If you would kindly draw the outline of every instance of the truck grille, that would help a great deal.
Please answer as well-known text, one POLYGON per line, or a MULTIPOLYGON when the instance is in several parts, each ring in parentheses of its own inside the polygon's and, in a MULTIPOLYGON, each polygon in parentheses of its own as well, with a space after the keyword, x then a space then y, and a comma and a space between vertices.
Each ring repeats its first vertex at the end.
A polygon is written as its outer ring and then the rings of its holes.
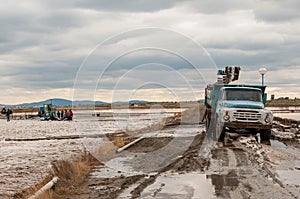
POLYGON ((240 121, 251 121, 256 122, 254 121, 259 121, 261 117, 261 115, 258 111, 244 110, 238 110, 233 113, 233 118, 240 121))

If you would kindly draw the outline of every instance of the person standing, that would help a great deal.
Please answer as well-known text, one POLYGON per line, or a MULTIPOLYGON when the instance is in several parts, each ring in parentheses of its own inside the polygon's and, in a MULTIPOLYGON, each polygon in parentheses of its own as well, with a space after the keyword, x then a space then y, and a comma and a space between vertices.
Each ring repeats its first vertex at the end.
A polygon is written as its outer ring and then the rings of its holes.
POLYGON ((7 120, 8 123, 10 120, 10 115, 12 114, 12 110, 8 108, 6 112, 7 120))
POLYGON ((69 111, 69 116, 68 120, 72 120, 73 118, 73 113, 71 109, 69 111))
POLYGON ((61 120, 63 120, 65 116, 64 113, 64 111, 62 109, 60 114, 61 120))

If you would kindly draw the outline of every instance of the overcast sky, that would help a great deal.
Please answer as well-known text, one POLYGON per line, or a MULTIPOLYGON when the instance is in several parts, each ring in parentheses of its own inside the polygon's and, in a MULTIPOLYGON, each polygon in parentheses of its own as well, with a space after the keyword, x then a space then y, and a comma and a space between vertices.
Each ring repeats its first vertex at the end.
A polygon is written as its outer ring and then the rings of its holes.
POLYGON ((108 0, 32 0, 22 1, 12 0, 1 2, 0 11, 0 25, 1 29, 0 40, 0 87, 1 91, 0 104, 12 104, 42 100, 50 98, 87 99, 106 101, 116 101, 138 99, 157 101, 192 100, 203 98, 203 90, 206 84, 215 82, 217 68, 221 69, 228 65, 239 65, 242 69, 240 78, 243 82, 257 84, 261 82, 258 68, 267 67, 266 81, 269 95, 273 94, 277 97, 283 96, 300 97, 300 45, 300 0, 247 0, 243 1, 235 0, 224 1, 210 0, 180 0, 149 1, 143 0, 124 0, 120 1, 108 0))

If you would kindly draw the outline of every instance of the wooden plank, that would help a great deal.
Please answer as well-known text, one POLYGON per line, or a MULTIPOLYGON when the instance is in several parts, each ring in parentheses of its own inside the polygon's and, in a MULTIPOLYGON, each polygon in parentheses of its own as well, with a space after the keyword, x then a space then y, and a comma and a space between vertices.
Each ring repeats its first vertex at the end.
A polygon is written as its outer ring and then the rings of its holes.
POLYGON ((101 138, 107 136, 104 134, 90 134, 88 135, 72 135, 54 136, 41 137, 33 138, 5 138, 5 141, 34 141, 51 140, 55 140, 72 139, 90 138, 101 138))

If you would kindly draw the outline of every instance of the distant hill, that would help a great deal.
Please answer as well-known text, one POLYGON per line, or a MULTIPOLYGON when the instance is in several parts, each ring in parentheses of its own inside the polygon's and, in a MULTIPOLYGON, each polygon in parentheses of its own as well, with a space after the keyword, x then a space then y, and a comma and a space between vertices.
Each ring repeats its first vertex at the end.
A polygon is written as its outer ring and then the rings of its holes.
MULTIPOLYGON (((55 106, 64 106, 81 105, 95 105, 108 104, 108 103, 100 101, 92 101, 90 100, 74 101, 73 105, 71 100, 69 100, 58 98, 53 98, 52 100, 52 104, 55 106)), ((3 105, 1 104, 0 106, 11 107, 22 107, 26 108, 33 107, 40 107, 44 105, 42 104, 49 104, 51 103, 51 99, 47 99, 47 100, 36 102, 29 103, 25 103, 13 105, 3 105)))
MULTIPOLYGON (((47 100, 42 101, 38 102, 26 103, 16 105, 16 106, 23 107, 39 107, 44 105, 42 104, 50 104, 51 102, 51 100, 49 99, 47 100)), ((55 98, 56 99, 52 99, 52 104, 55 106, 67 106, 73 103, 71 102, 73 101, 63 99, 55 98)))
POLYGON ((127 103, 134 104, 147 104, 148 102, 149 101, 139 100, 131 100, 127 103))
POLYGON ((96 105, 109 104, 109 103, 101 101, 95 101, 87 100, 84 100, 80 101, 75 101, 74 100, 73 105, 96 105))
MULTIPOLYGON (((80 100, 74 101, 58 98, 53 98, 52 100, 52 104, 59 107, 62 106, 82 105, 96 105, 109 104, 109 103, 101 101, 84 100, 80 100)), ((8 105, 0 104, 0 106, 11 107, 22 107, 26 108, 33 107, 40 107, 44 105, 42 104, 49 104, 51 103, 51 99, 47 99, 47 100, 36 102, 29 103, 25 103, 13 105, 8 105)), ((131 100, 127 102, 123 101, 120 101, 114 102, 111 104, 144 104, 148 103, 148 101, 138 100, 131 100)))
POLYGON ((149 101, 139 100, 132 100, 128 101, 118 101, 111 103, 114 104, 147 104, 148 102, 149 101))

